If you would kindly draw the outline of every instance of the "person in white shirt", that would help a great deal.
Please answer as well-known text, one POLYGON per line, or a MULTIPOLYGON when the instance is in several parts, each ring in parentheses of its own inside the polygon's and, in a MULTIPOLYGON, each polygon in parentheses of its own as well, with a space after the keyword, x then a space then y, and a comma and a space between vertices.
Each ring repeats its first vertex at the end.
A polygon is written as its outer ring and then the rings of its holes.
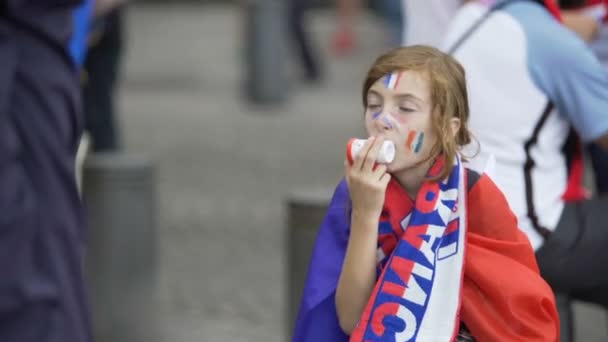
POLYGON ((608 196, 588 199, 578 186, 575 175, 581 173, 580 164, 568 168, 568 155, 562 150, 572 128, 584 144, 594 143, 608 152, 608 75, 594 54, 577 34, 559 22, 560 14, 556 2, 551 0, 499 0, 468 3, 459 10, 448 30, 443 49, 451 52, 466 70, 470 95, 471 129, 480 144, 470 145, 471 167, 480 171, 491 155, 495 160, 493 179, 505 194, 522 230, 526 233, 535 250, 541 274, 557 293, 608 307, 608 273, 605 268, 608 258, 608 196))
POLYGON ((406 20, 403 21, 404 27, 402 31, 403 35, 402 42, 404 46, 421 44, 439 47, 451 20, 458 9, 467 0, 402 0, 403 12, 406 16, 406 20))

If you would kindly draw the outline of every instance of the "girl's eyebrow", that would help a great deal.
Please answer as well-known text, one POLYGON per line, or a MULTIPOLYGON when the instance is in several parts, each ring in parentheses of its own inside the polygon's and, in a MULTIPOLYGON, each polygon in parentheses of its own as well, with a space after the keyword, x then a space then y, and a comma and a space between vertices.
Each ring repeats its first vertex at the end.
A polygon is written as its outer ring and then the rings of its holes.
POLYGON ((382 96, 377 91, 373 90, 369 90, 367 95, 369 96, 367 97, 372 96, 373 96, 381 98, 382 96))
POLYGON ((426 102, 413 94, 409 93, 399 93, 401 94, 396 94, 395 97, 396 97, 401 100, 401 99, 406 100, 411 100, 420 104, 424 104, 426 102))

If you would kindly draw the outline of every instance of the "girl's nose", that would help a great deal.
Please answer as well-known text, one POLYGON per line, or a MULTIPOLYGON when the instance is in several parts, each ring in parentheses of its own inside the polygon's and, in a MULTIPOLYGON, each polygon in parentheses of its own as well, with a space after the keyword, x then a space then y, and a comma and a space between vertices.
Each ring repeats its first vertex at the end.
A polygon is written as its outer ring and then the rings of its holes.
POLYGON ((378 128, 381 130, 390 130, 393 128, 393 124, 391 122, 390 117, 389 119, 390 114, 388 113, 383 113, 379 118, 378 116, 377 122, 378 128))

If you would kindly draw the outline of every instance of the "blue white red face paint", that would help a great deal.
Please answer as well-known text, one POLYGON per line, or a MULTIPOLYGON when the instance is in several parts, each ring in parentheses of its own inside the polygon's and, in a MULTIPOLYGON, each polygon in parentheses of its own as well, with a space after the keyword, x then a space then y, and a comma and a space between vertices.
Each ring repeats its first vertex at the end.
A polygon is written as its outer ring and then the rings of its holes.
POLYGON ((382 121, 384 124, 388 129, 392 129, 393 127, 393 126, 388 118, 386 116, 384 117, 383 117, 382 121))
POLYGON ((394 90, 398 87, 399 81, 401 77, 401 72, 394 72, 384 77, 384 85, 389 89, 394 90))
MULTIPOLYGON (((398 85, 401 76, 401 72, 394 72, 389 74, 383 78, 383 84, 389 89, 395 90, 398 85)), ((372 114, 372 119, 377 120, 381 116, 383 111, 379 109, 379 111, 372 114)), ((385 117, 382 118, 384 124, 388 127, 393 127, 390 121, 385 117)), ((394 115, 396 114, 391 113, 392 116, 399 119, 399 115, 394 115)))
POLYGON ((410 130, 407 136, 405 146, 407 150, 411 151, 417 154, 418 153, 420 152, 423 144, 424 138, 424 133, 420 131, 412 130, 410 130))
MULTIPOLYGON (((391 129, 395 128, 395 124, 398 127, 402 127, 407 124, 408 119, 402 115, 397 113, 389 112, 384 115, 383 116, 384 110, 379 110, 379 111, 372 113, 371 119, 375 121, 380 119, 385 128, 391 129)), ((418 154, 422 149, 424 142, 424 132, 416 130, 406 130, 407 132, 405 139, 405 151, 408 153, 413 153, 418 154)), ((402 72, 392 72, 384 77, 382 80, 382 84, 388 89, 394 90, 398 87, 402 72)))
MULTIPOLYGON (((382 120, 382 122, 386 128, 390 129, 394 128, 393 124, 391 122, 386 116, 382 116, 381 122, 382 120)), ((372 120, 378 120, 382 114, 382 111, 379 111, 372 114, 372 120)), ((389 114, 393 116, 395 115, 393 114, 389 114)))

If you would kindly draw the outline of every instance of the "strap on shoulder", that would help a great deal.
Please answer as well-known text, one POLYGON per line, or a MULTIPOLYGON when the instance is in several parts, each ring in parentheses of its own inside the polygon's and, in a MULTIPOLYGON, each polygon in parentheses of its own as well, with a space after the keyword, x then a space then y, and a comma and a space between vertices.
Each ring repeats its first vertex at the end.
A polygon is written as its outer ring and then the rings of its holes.
POLYGON ((467 175, 467 188, 469 193, 473 187, 477 182, 480 179, 481 175, 477 172, 468 168, 465 168, 467 175))

